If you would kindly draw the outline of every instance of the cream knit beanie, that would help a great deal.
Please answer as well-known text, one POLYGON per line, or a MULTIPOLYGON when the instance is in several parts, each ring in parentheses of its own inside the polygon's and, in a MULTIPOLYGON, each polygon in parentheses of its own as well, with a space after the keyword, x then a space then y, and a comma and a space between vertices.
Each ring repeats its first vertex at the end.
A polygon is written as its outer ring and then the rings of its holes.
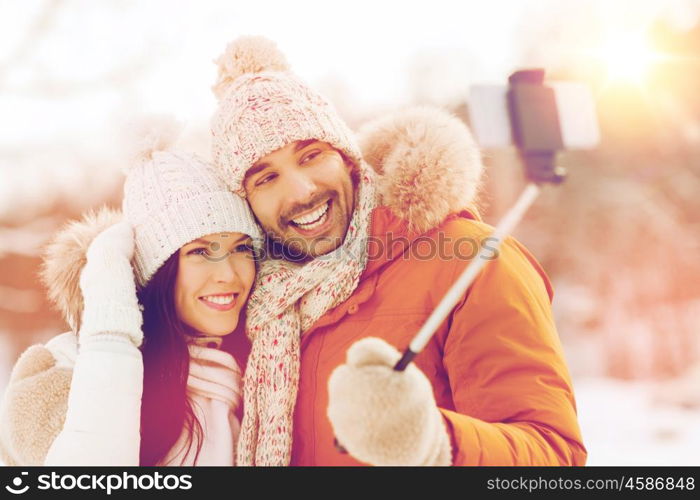
POLYGON ((246 201, 232 193, 221 180, 212 166, 194 155, 169 149, 177 136, 173 121, 161 118, 152 118, 134 127, 131 132, 136 136, 134 158, 128 171, 124 187, 123 211, 125 218, 133 225, 135 242, 134 269, 139 286, 144 286, 172 254, 191 241, 211 233, 239 232, 251 236, 256 246, 262 245, 262 236, 246 201))
POLYGON ((328 143, 345 154, 358 165, 361 160, 361 154, 353 133, 338 115, 330 103, 292 74, 284 56, 271 41, 263 37, 245 36, 231 42, 218 60, 218 80, 213 89, 220 103, 211 123, 213 136, 212 145, 213 160, 230 189, 245 197, 242 181, 246 171, 260 158, 295 141, 313 139, 328 143))

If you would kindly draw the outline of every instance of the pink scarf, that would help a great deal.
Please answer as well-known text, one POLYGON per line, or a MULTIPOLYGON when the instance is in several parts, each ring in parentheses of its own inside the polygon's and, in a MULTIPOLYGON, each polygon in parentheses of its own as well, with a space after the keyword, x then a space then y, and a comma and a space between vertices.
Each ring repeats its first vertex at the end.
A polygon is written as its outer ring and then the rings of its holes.
POLYGON ((216 348, 204 347, 207 341, 213 341, 220 345, 220 340, 208 337, 189 345, 190 359, 187 393, 193 404, 193 409, 203 429, 203 438, 201 450, 195 464, 196 446, 196 438, 191 447, 187 450, 188 429, 184 428, 177 442, 160 465, 205 466, 232 466, 235 462, 235 448, 241 426, 234 413, 241 400, 241 370, 232 355, 216 348))

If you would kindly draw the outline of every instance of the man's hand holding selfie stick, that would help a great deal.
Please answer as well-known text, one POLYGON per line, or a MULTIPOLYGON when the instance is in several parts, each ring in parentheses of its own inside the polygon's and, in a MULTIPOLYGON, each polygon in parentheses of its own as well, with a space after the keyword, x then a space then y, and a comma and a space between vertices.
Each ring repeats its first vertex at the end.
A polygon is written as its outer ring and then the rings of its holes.
POLYGON ((402 373, 393 369, 400 356, 399 351, 380 338, 369 337, 356 342, 348 351, 346 363, 338 367, 329 378, 329 400, 328 413, 337 439, 354 458, 372 465, 450 465, 452 461, 450 438, 443 418, 437 407, 430 382, 420 369, 412 364, 402 373))

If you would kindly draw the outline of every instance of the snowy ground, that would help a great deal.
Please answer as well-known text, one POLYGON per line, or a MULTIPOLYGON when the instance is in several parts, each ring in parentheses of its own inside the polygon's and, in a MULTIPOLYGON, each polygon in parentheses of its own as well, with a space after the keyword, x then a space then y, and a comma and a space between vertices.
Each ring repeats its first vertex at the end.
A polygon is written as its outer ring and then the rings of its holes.
MULTIPOLYGON (((601 378, 597 379, 585 378, 574 382, 580 423, 585 443, 588 450, 588 465, 700 465, 700 408, 689 409, 663 404, 660 398, 664 397, 661 387, 653 386, 648 382, 628 382, 601 378)), ((700 380, 694 389, 700 392, 700 380)))

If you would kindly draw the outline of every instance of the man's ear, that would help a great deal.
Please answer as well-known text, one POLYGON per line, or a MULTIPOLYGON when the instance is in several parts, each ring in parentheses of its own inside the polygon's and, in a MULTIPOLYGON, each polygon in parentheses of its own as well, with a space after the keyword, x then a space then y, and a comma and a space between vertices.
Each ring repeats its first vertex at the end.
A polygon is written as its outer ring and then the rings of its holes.
POLYGON ((351 179, 355 188, 359 187, 361 176, 361 172, 359 167, 353 164, 353 166, 350 172, 351 179))
POLYGON ((241 179, 241 188, 244 193, 245 193, 246 198, 246 200, 249 195, 248 185, 249 177, 247 174, 241 179))
POLYGON ((346 154, 339 150, 335 150, 341 155, 345 165, 349 172, 354 186, 357 186, 360 178, 360 173, 358 165, 347 156, 346 154))

